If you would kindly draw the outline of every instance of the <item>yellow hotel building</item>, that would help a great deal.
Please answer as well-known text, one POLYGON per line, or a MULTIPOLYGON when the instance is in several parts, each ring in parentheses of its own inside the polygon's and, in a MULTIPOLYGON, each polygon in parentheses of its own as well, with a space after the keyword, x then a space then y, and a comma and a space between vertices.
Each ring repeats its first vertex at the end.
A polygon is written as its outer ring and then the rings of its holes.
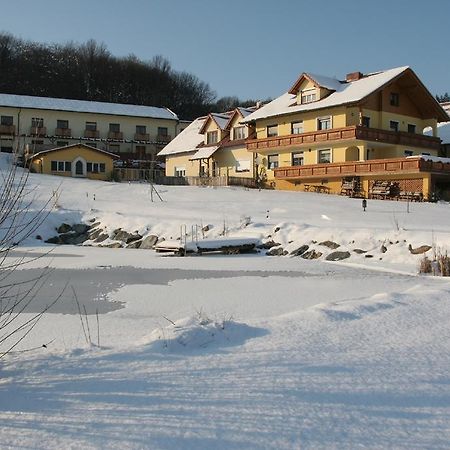
POLYGON ((196 131, 198 142, 192 139, 185 147, 183 132, 159 154, 166 156, 166 176, 213 176, 225 173, 234 176, 244 176, 238 169, 250 166, 244 175, 269 188, 322 192, 362 197, 389 198, 431 199, 436 192, 445 197, 450 191, 450 160, 439 158, 441 141, 437 135, 437 123, 449 121, 448 115, 408 66, 367 74, 356 72, 348 74, 344 81, 304 72, 286 93, 258 109, 248 109, 243 113, 212 114, 195 122, 203 121, 196 131), (243 130, 238 139, 234 139, 234 130, 239 128, 243 130), (431 135, 423 133, 431 128, 431 135), (237 144, 230 147, 233 139, 237 144), (198 157, 201 163, 194 164, 198 157))

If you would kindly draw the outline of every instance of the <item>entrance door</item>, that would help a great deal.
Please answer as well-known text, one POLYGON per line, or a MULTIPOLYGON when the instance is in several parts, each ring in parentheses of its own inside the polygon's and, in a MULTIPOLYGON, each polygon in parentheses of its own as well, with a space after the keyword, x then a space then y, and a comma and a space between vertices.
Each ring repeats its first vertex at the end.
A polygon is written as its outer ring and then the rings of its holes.
POLYGON ((82 176, 84 174, 83 171, 83 164, 79 159, 76 163, 75 168, 75 174, 78 175, 82 176))

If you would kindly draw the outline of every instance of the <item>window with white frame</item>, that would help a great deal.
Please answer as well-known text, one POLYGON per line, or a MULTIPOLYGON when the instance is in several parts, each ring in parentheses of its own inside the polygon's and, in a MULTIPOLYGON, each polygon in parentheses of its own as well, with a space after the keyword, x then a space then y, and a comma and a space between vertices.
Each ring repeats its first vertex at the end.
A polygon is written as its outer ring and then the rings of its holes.
POLYGON ((97 131, 97 122, 92 122, 86 121, 85 125, 85 129, 88 131, 97 131))
POLYGON ((185 177, 186 175, 186 168, 184 166, 174 167, 174 175, 177 177, 185 177))
POLYGON ((13 116, 3 116, 3 114, 0 118, 0 124, 4 126, 12 126, 13 124, 13 116))
POLYGON ((104 173, 105 171, 106 167, 104 163, 92 162, 87 162, 86 168, 88 173, 104 173))
POLYGON ((238 140, 245 139, 246 135, 245 134, 245 126, 240 126, 238 127, 234 127, 233 130, 233 140, 238 140))
POLYGON ((301 102, 302 104, 309 103, 316 101, 316 89, 309 89, 301 92, 301 102))
POLYGON ((321 149, 323 150, 318 150, 317 162, 320 163, 331 163, 331 149, 321 149))
POLYGON ((34 128, 42 128, 44 125, 44 119, 42 118, 32 118, 31 123, 31 127, 34 128))
POLYGON ((207 132, 207 142, 206 142, 209 146, 209 144, 213 144, 218 142, 218 131, 216 130, 214 131, 207 132))
POLYGON ((325 116, 327 117, 322 117, 317 119, 317 130, 325 130, 330 129, 332 128, 331 117, 332 116, 325 116))
POLYGON ((272 155, 268 155, 268 169, 270 169, 272 170, 278 167, 279 165, 279 156, 278 154, 274 154, 272 155))
POLYGON ((304 130, 303 121, 297 121, 291 123, 291 134, 300 134, 304 132, 304 130))
POLYGON ((70 172, 71 170, 71 162, 67 161, 58 161, 52 160, 51 163, 51 171, 58 172, 70 172))
POLYGON ((278 136, 278 125, 271 125, 267 126, 267 137, 274 137, 278 136))
POLYGON ((292 166, 299 166, 304 164, 304 152, 302 151, 296 151, 298 152, 293 152, 291 156, 292 158, 292 166))
POLYGON ((251 165, 251 161, 249 160, 237 160, 236 163, 236 172, 250 172, 251 165))

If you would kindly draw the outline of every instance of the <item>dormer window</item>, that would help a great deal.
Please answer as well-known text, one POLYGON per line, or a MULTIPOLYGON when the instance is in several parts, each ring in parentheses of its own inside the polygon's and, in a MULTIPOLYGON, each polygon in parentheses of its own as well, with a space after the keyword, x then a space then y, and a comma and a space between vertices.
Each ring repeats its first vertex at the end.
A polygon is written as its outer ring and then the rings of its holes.
POLYGON ((245 139, 245 126, 241 126, 237 127, 234 127, 233 130, 233 138, 234 140, 238 140, 245 139))
POLYGON ((314 89, 311 89, 307 90, 301 91, 301 102, 302 104, 309 103, 316 101, 316 90, 314 89))
POLYGON ((218 142, 218 130, 214 131, 207 132, 207 145, 213 144, 218 142))

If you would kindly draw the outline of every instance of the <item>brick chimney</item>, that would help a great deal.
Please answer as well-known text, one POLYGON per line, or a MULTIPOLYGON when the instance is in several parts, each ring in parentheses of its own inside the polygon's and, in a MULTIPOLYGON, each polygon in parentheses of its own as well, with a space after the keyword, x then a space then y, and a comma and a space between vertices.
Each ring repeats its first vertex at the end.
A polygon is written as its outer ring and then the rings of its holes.
POLYGON ((346 80, 347 82, 351 82, 356 81, 362 78, 363 76, 364 75, 360 72, 358 71, 356 72, 348 73, 346 76, 346 80))

